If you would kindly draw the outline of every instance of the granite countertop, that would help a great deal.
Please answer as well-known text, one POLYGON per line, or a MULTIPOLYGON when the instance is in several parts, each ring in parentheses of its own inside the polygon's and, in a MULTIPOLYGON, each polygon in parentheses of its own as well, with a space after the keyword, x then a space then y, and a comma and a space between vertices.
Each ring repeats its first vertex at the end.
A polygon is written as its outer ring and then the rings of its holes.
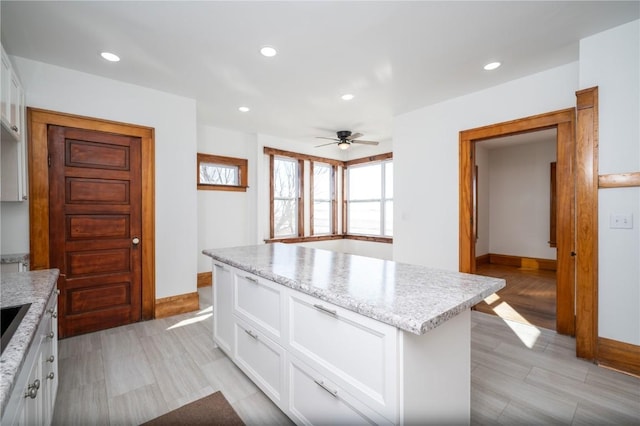
POLYGON ((1 293, 0 306, 5 307, 31 303, 30 307, 0 358, 0 406, 3 413, 15 384, 15 381, 20 370, 45 310, 46 304, 52 292, 55 288, 59 273, 57 269, 10 273, 2 273, 0 289, 1 293))
POLYGON ((448 271, 325 250, 280 243, 262 245, 204 250, 203 253, 219 261, 366 316, 418 335, 423 334, 474 305, 505 286, 505 280, 501 279, 448 271))
POLYGON ((28 264, 29 262, 29 253, 16 253, 12 254, 1 254, 0 257, 0 263, 4 264, 17 263, 21 263, 28 264))

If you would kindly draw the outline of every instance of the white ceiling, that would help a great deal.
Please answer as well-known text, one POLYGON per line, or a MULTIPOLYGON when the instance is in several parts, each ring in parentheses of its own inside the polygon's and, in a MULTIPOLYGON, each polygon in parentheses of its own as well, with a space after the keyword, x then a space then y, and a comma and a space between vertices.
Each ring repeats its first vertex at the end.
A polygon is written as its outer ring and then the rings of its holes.
POLYGON ((10 54, 197 99, 198 122, 224 128, 267 134, 311 144, 319 143, 313 136, 333 136, 337 129, 364 133, 364 139, 389 140, 392 135, 392 116, 417 108, 577 60, 579 39, 639 18, 639 1, 499 2, 402 2, 322 1, 260 2, 110 1, 42 2, 1 0, 1 43, 10 54), (121 56, 120 63, 107 63, 97 55, 105 49, 121 56), (275 46, 280 54, 270 59, 257 53, 263 45, 275 46), (493 73, 482 70, 483 64, 498 59, 504 65, 493 73), (355 99, 346 103, 339 98, 343 93, 354 93, 355 99), (237 108, 244 104, 252 110, 241 114, 237 108))

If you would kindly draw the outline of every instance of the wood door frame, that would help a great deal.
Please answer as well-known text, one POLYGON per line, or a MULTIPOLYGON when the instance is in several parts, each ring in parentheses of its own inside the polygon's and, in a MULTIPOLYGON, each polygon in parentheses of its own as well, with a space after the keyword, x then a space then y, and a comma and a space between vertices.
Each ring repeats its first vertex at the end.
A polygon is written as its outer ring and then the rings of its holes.
POLYGON ((142 320, 154 319, 155 313, 155 137, 153 128, 118 122, 81 116, 27 107, 29 175, 29 189, 30 269, 34 270, 50 268, 49 252, 50 248, 49 233, 49 191, 48 164, 47 129, 49 125, 54 125, 133 136, 141 139, 142 229, 141 242, 142 258, 141 297, 142 303, 141 312, 142 320))
POLYGON ((575 331, 575 266, 572 254, 575 250, 575 224, 573 218, 574 145, 575 137, 574 133, 576 112, 574 108, 562 110, 468 130, 460 131, 460 163, 459 200, 460 204, 459 241, 459 266, 461 272, 475 273, 475 239, 473 233, 473 173, 475 162, 475 143, 492 138, 553 128, 557 128, 557 180, 558 184, 557 203, 557 279, 558 285, 556 293, 556 331, 561 334, 573 335, 575 331))

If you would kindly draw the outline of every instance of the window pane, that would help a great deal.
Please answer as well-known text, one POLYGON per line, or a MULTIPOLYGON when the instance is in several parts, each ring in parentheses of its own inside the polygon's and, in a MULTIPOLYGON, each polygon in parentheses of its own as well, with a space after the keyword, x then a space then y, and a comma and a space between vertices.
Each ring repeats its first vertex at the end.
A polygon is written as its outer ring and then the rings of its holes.
POLYGON ((314 215, 313 219, 314 229, 314 234, 329 234, 331 231, 331 203, 324 201, 319 202, 314 200, 314 215))
POLYGON ((213 163, 200 163, 200 168, 199 172, 200 178, 199 183, 202 184, 231 185, 239 185, 239 171, 237 166, 222 165, 213 163))
POLYGON ((380 199, 381 195, 381 173, 382 167, 380 163, 378 163, 373 165, 354 167, 349 168, 349 174, 348 178, 349 192, 348 191, 349 200, 365 200, 380 199))
POLYGON ((274 198, 297 198, 297 162, 294 160, 279 159, 277 157, 274 161, 274 198))
POLYGON ((314 200, 331 200, 331 167, 329 166, 319 164, 315 163, 314 166, 314 185, 313 189, 314 193, 314 200))
POLYGON ((394 198, 393 197, 393 163, 391 162, 387 162, 389 163, 385 163, 385 198, 390 199, 394 198))
MULTIPOLYGON (((348 232, 354 234, 381 235, 380 222, 380 202, 349 202, 348 221, 348 232)), ((378 183, 378 189, 380 189, 380 185, 378 183)))
POLYGON ((384 223, 385 228, 384 233, 385 236, 393 236, 393 201, 391 200, 385 202, 385 214, 384 218, 385 224, 384 223))
POLYGON ((279 237, 297 235, 297 200, 293 199, 289 199, 287 200, 274 200, 274 236, 279 237))

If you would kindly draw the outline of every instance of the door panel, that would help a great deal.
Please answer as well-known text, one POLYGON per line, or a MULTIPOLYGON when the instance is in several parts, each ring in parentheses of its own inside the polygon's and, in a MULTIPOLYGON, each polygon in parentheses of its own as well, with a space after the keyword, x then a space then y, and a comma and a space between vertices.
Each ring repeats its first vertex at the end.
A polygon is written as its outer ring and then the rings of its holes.
POLYGON ((141 236, 141 138, 56 126, 48 126, 50 232, 50 266, 61 270, 58 286, 60 290, 60 336, 65 337, 130 323, 141 320, 141 247, 132 241, 141 236))

